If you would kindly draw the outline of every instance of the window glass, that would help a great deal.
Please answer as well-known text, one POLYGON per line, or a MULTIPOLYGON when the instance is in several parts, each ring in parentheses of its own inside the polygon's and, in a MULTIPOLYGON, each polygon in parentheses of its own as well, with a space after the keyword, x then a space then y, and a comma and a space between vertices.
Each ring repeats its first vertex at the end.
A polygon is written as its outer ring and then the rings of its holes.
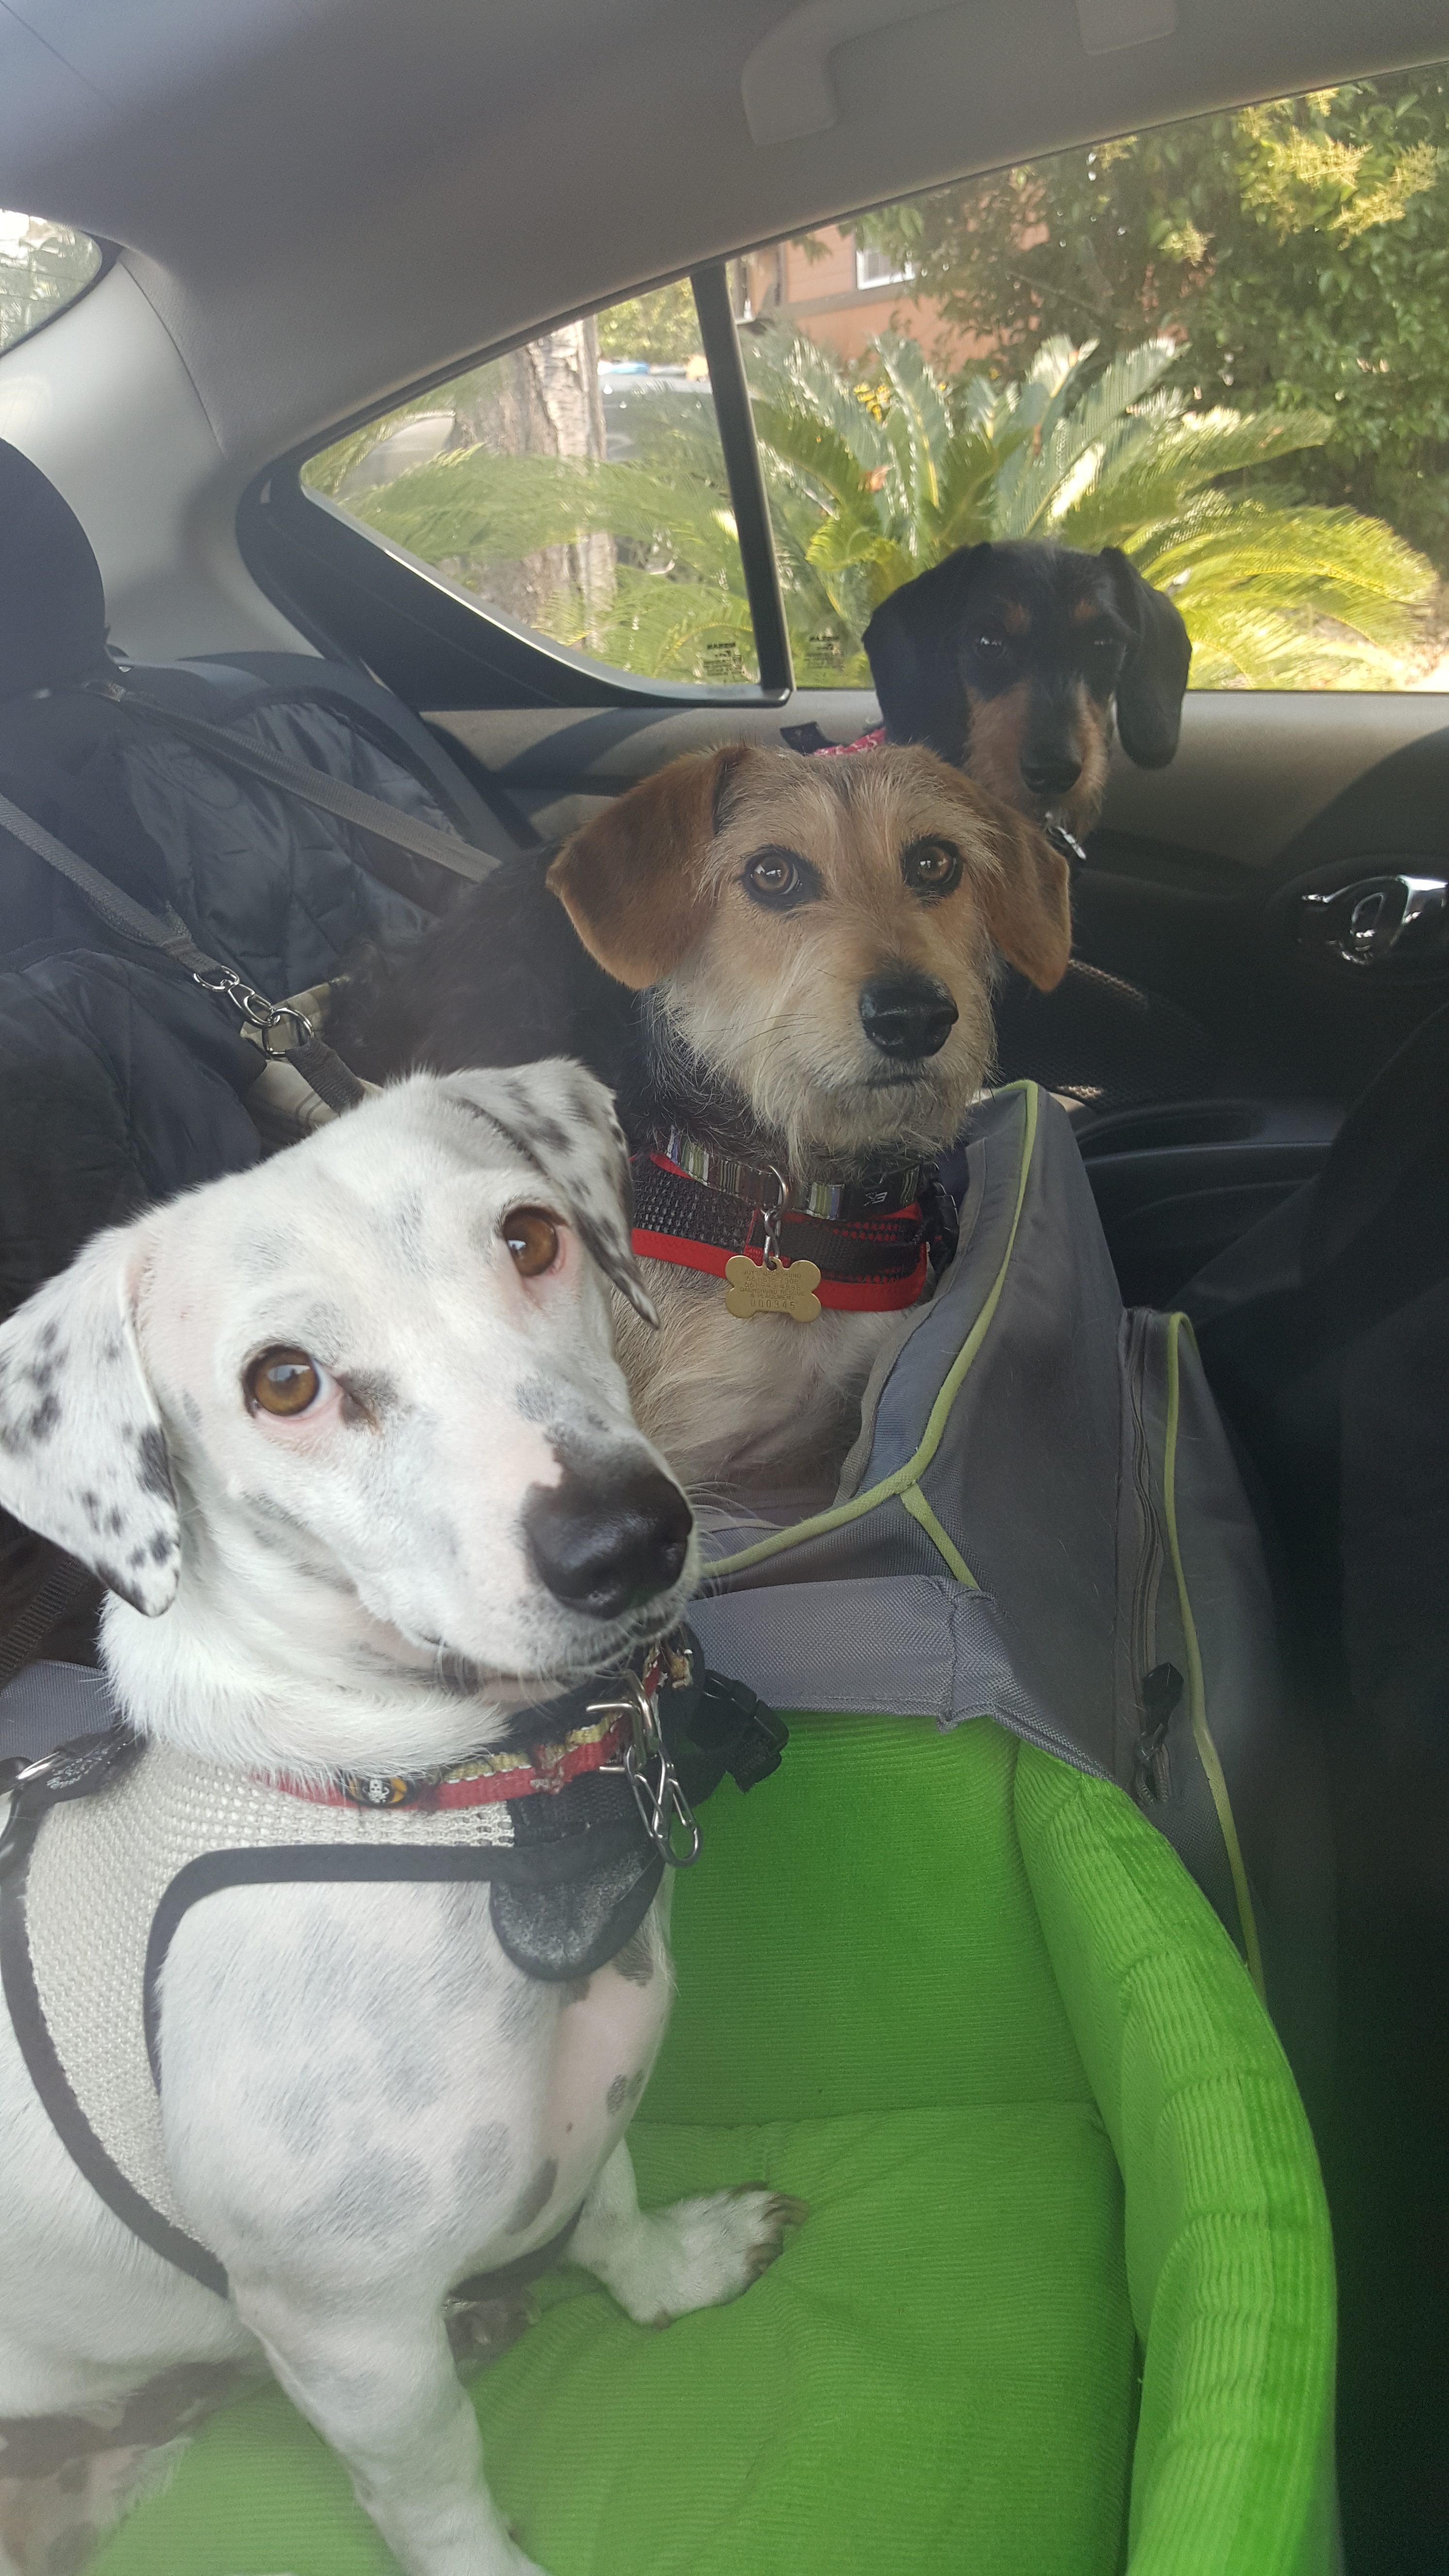
POLYGON ((509 620, 612 666, 650 677, 730 685, 758 678, 754 641, 719 434, 691 290, 684 281, 551 331, 370 423, 307 461, 302 481, 509 620))
POLYGON ((1194 640, 1193 685, 1212 688, 1449 688, 1449 67, 1440 65, 1170 126, 950 186, 741 261, 738 300, 799 681, 867 685, 861 632, 880 598, 957 547, 987 538, 1043 537, 1090 549, 1115 543, 1176 599, 1194 640))
POLYGON ((0 210, 0 352, 29 335, 75 300, 98 274, 103 258, 101 247, 92 238, 50 221, 15 211, 0 210))

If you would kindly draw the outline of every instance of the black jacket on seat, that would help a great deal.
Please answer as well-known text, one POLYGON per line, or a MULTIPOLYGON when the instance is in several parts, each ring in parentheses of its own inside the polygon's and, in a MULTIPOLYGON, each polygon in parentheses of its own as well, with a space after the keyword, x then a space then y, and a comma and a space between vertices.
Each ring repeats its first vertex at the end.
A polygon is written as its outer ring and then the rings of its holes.
MULTIPOLYGON (((364 942, 421 928, 448 908, 466 881, 231 768, 104 695, 119 672, 146 697, 237 733, 485 849, 509 847, 490 808, 417 717, 362 674, 300 653, 170 665, 119 664, 108 647, 102 581, 91 546, 69 505, 27 457, 0 441, 0 792, 151 910, 169 901, 203 948, 278 1000, 328 978, 364 942)), ((0 1316, 66 1264, 94 1232, 182 1189, 251 1164, 263 1149, 243 1100, 259 1068, 227 1008, 170 963, 114 937, 77 892, 0 826, 0 1316)), ((0 1513, 0 1634, 51 1553, 0 1513)))

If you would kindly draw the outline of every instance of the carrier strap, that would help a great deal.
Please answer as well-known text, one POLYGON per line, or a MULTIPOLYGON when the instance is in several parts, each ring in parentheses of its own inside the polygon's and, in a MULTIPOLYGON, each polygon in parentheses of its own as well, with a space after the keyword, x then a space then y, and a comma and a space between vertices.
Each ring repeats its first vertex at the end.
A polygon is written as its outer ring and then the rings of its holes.
POLYGON ((94 691, 124 710, 160 726, 196 748, 366 832, 474 882, 486 881, 501 863, 495 855, 478 850, 459 835, 440 830, 327 773, 243 739, 229 729, 181 713, 110 681, 96 684, 94 691))

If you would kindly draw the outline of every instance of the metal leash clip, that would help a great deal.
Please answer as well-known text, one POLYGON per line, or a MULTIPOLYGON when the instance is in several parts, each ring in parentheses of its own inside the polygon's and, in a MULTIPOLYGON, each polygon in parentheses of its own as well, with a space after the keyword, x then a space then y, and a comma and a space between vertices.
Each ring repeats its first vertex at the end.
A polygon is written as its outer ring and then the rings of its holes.
POLYGON ((645 1832, 658 1855, 670 1869, 692 1866, 699 1856, 701 1840, 697 1823, 666 1753, 657 1713, 657 1693, 630 1670, 620 1677, 620 1697, 589 1702, 589 1716, 628 1715, 632 1733, 622 1763, 601 1765, 601 1771, 627 1777, 645 1832), (688 1849, 675 1848, 676 1830, 688 1837, 688 1849))
POLYGON ((98 1769, 107 1775, 112 1767, 111 1751, 121 1738, 110 1733, 95 1739, 85 1738, 55 1747, 39 1756, 9 1758, 0 1763, 0 1801, 7 1802, 0 1828, 0 1879, 7 1875, 13 1863, 29 1813, 23 1792, 52 1782, 62 1793, 73 1791, 98 1769))
POLYGON ((763 1226, 762 1266, 769 1272, 781 1267, 781 1222, 790 1202, 790 1186, 786 1177, 776 1166, 765 1167, 778 1186, 777 1195, 769 1206, 761 1205, 753 1212, 761 1218, 763 1226))
POLYGON ((285 1057, 313 1039, 316 1033, 308 1017, 289 1003, 274 1004, 234 970, 219 967, 212 971, 194 971, 193 979, 200 988, 234 1004, 245 1027, 257 1030, 262 1051, 271 1058, 285 1057), (273 1044, 274 1033, 289 1025, 292 1033, 273 1044))

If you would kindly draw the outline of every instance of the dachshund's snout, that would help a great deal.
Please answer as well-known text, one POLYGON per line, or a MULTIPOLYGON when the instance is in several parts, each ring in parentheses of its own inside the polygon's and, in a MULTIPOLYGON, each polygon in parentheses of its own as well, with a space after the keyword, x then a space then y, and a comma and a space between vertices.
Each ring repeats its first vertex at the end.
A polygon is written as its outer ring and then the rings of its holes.
POLYGON ((534 1489, 523 1515, 529 1551, 538 1577, 552 1594, 575 1613, 602 1620, 615 1620, 674 1586, 684 1568, 693 1526, 692 1512, 681 1490, 658 1469, 645 1465, 620 1476, 585 1477, 568 1472, 557 1486, 534 1489))
POLYGON ((861 1021, 870 1042, 888 1057, 918 1060, 935 1055, 943 1047, 958 1017, 958 1007, 946 985, 938 978, 919 973, 899 972, 874 976, 861 988, 858 1007, 861 1021))
POLYGON ((1064 794, 1075 785, 1081 773, 1082 763, 1075 753, 1063 750, 1024 753, 1021 764, 1022 777, 1028 790, 1035 796, 1050 796, 1064 794))

